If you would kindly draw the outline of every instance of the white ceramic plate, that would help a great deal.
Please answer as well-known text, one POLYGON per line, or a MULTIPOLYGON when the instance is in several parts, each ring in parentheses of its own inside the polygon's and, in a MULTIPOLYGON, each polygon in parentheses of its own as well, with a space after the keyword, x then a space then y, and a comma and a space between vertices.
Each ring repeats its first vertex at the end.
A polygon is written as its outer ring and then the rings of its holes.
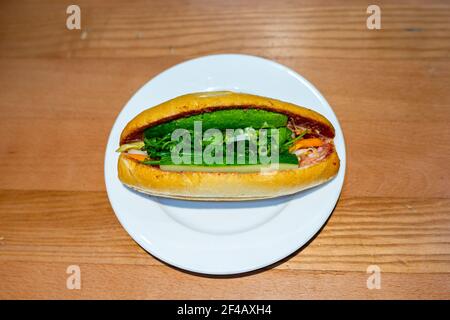
POLYGON ((165 71, 145 84, 130 100, 119 115, 110 133, 105 156, 105 179, 109 200, 120 222, 135 241, 154 256, 174 266, 194 272, 209 274, 232 274, 245 272, 268 266, 289 255, 307 243, 328 219, 337 201, 343 185, 346 157, 343 135, 336 116, 324 98, 314 86, 295 72, 280 64, 254 56, 228 54, 208 56, 184 62, 165 71), (153 197, 137 193, 122 185, 117 176, 117 149, 120 134, 126 123, 143 110, 180 95, 195 92, 229 90, 268 96, 308 107, 321 113, 332 122, 336 130, 335 144, 341 161, 341 167, 337 177, 325 184, 295 195, 275 199, 246 202, 194 202, 153 197))

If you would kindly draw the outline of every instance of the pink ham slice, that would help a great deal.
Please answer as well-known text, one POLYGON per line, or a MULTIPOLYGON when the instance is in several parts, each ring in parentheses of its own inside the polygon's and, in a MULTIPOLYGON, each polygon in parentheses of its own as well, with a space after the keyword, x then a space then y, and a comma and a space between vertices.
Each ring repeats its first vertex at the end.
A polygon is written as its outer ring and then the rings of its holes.
POLYGON ((320 162, 325 159, 328 155, 332 153, 334 149, 333 144, 329 143, 326 143, 321 146, 317 148, 313 148, 301 149, 297 150, 295 153, 299 159, 299 166, 302 167, 309 166, 320 162))

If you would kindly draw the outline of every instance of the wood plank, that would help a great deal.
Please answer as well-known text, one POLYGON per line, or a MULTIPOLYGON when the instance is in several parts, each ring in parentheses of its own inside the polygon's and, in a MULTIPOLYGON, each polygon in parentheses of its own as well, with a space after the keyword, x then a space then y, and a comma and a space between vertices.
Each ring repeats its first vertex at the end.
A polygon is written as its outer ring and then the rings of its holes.
POLYGON ((187 57, 226 52, 248 53, 273 58, 289 57, 302 58, 379 59, 449 59, 448 39, 450 6, 447 1, 435 1, 426 5, 419 1, 407 1, 408 5, 389 2, 379 4, 382 8, 382 30, 370 31, 366 29, 367 1, 348 1, 343 5, 331 5, 326 1, 226 1, 192 1, 186 2, 161 0, 157 1, 134 1, 132 5, 125 6, 121 1, 95 2, 89 1, 78 1, 82 11, 82 30, 67 30, 65 23, 67 17, 65 11, 70 1, 2 2, 0 13, 0 57, 117 57, 124 58, 178 56, 187 57))
MULTIPOLYGON (((0 109, 2 113, 0 133, 6 140, 0 147, 1 184, 4 189, 63 190, 104 190, 103 171, 104 147, 115 117, 134 91, 149 78, 168 65, 174 63, 173 59, 147 59, 130 62, 120 60, 74 60, 64 61, 48 59, 29 60, 9 59, 0 63, 3 71, 0 77, 0 84, 4 89, 0 94, 0 109), (27 146, 27 152, 23 152, 23 146, 16 141, 30 141, 30 133, 34 138, 27 146), (27 93, 28 99, 23 100, 23 92, 27 93), (23 80, 11 82, 12 77, 23 80), (38 158, 41 165, 35 165, 38 158)), ((374 72, 370 82, 361 83, 365 62, 340 63, 337 69, 331 68, 337 60, 324 63, 316 59, 308 61, 286 60, 289 65, 317 81, 336 111, 342 125, 348 148, 349 164, 344 196, 448 197, 449 166, 447 160, 450 154, 449 143, 441 143, 436 153, 432 137, 438 136, 448 140, 450 136, 447 124, 450 116, 448 109, 449 96, 445 90, 449 80, 449 65, 439 62, 429 62, 399 65, 389 62, 374 62, 369 70, 374 72), (412 81, 402 81, 404 70, 408 67, 409 73, 408 78, 413 78, 421 90, 411 90, 412 81), (377 68, 388 70, 389 77, 396 80, 386 82, 384 74, 376 72, 377 68), (352 75, 335 80, 346 67, 352 75), (378 101, 367 106, 359 104, 366 101, 378 101), (435 81, 436 76, 443 81, 435 81), (422 112, 426 107, 430 112, 422 112)))
POLYGON ((381 272, 381 289, 368 290, 366 284, 369 275, 364 271, 348 273, 321 271, 283 270, 273 269, 258 273, 237 277, 203 277, 183 272, 164 266, 80 264, 81 276, 81 290, 66 290, 66 273, 67 263, 3 262, 0 266, 0 274, 8 275, 0 284, 0 299, 25 298, 44 299, 157 299, 170 297, 174 299, 353 299, 449 299, 450 274, 395 273, 381 272))
MULTIPOLYGON (((4 117, 63 118, 74 119, 87 118, 108 121, 113 120, 132 94, 147 81, 167 68, 182 61, 179 57, 128 60, 116 59, 0 59, 0 84, 3 89, 0 93, 0 109, 4 117)), ((288 59, 277 60, 301 74, 317 86, 334 108, 339 118, 348 121, 404 121, 415 122, 420 119, 434 121, 449 121, 450 116, 447 111, 450 100, 447 89, 450 85, 450 65, 444 61, 404 61, 400 62, 382 61, 344 61, 340 59, 288 59)))
MULTIPOLYGON (((0 179, 3 189, 47 190, 104 190, 103 169, 104 150, 110 128, 108 124, 94 120, 35 120, 26 119, 0 120, 0 134, 7 139, 0 154, 0 164, 3 172, 0 179), (30 132, 40 132, 40 136, 23 151, 23 146, 15 142, 29 140, 30 132)), ((441 145, 439 153, 434 151, 430 137, 443 134, 449 136, 449 127, 443 123, 423 123, 419 134, 411 147, 411 137, 398 135, 399 130, 404 132, 412 129, 409 124, 397 123, 393 126, 381 129, 378 124, 350 123, 341 122, 347 136, 348 162, 353 164, 348 167, 343 196, 383 196, 408 197, 448 197, 450 192, 448 186, 450 172, 448 169, 449 145, 445 144, 441 145), (381 136, 380 131, 388 138, 381 136)))
MULTIPOLYGON (((450 271, 450 199, 382 198, 359 198, 341 199, 328 223, 315 240, 302 250, 283 263, 276 266, 277 269, 317 271, 364 271, 368 265, 377 264, 386 272, 443 273, 450 271)), ((0 237, 0 261, 66 262, 112 264, 153 265, 161 265, 161 262, 151 257, 131 239, 117 221, 110 207, 106 194, 102 192, 24 191, 0 191, 0 237)))

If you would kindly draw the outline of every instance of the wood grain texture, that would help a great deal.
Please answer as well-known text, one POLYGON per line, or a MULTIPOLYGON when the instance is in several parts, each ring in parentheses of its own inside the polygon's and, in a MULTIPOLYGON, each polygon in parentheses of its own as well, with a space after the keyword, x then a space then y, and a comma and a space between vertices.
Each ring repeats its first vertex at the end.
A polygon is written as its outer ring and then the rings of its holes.
MULTIPOLYGON (((450 254, 450 237, 448 209, 450 205, 450 199, 433 198, 422 200, 411 198, 386 198, 361 197, 341 199, 332 217, 315 241, 303 249, 301 254, 294 256, 283 264, 276 266, 277 269, 348 271, 358 272, 365 269, 368 264, 377 264, 387 272, 443 273, 448 270, 450 254)), ((75 259, 80 263, 130 264, 143 265, 162 265, 159 261, 150 258, 130 239, 112 214, 105 192, 65 191, 21 191, 13 190, 0 192, 2 251, 0 259, 6 261, 18 259, 22 260, 47 262, 56 261, 69 263, 75 259)))
POLYGON ((183 2, 170 0, 166 1, 137 1, 125 6, 123 1, 77 1, 83 12, 83 29, 77 33, 65 29, 65 9, 70 2, 32 1, 21 4, 8 3, 3 9, 0 17, 4 26, 0 31, 3 49, 1 55, 7 57, 153 57, 176 56, 188 57, 223 52, 242 52, 264 56, 305 58, 316 57, 332 57, 346 59, 409 59, 413 58, 436 59, 448 58, 449 4, 445 1, 435 1, 431 4, 420 1, 377 2, 383 9, 383 29, 378 32, 366 32, 367 1, 330 2, 326 1, 273 1, 267 0, 233 1, 207 0, 183 2), (19 8, 28 13, 23 15, 16 14, 19 8), (36 27, 30 29, 29 23, 36 27))
POLYGON ((78 1, 82 11, 82 31, 69 31, 65 27, 67 1, 1 1, 0 6, 0 152, 0 298, 290 298, 422 298, 450 299, 450 130, 448 124, 450 120, 450 6, 447 1, 381 1, 382 31, 368 31, 365 27, 367 1, 198 1, 78 1), (132 240, 118 222, 108 202, 103 179, 103 161, 106 141, 115 118, 131 95, 149 79, 170 66, 192 57, 223 52, 255 54, 276 60, 299 72, 318 87, 335 111, 343 128, 347 147, 347 174, 341 198, 330 220, 310 244, 283 261, 261 271, 237 277, 205 277, 177 270, 150 256, 132 240), (80 265, 82 273, 82 290, 66 290, 66 267, 72 264, 80 265), (382 273, 382 290, 368 290, 366 268, 374 264, 380 266, 382 273))

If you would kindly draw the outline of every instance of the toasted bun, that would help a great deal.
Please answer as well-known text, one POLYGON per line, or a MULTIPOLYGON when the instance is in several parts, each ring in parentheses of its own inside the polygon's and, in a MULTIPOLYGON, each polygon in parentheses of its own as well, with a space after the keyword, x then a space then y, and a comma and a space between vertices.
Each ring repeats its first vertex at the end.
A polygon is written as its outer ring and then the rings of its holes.
POLYGON ((266 174, 258 173, 222 173, 200 172, 177 172, 163 171, 156 167, 145 165, 123 154, 119 155, 118 170, 120 180, 126 185, 138 191, 152 195, 173 198, 189 200, 228 201, 265 199, 292 194, 323 183, 335 176, 340 166, 340 162, 336 152, 332 152, 324 161, 309 167, 296 169, 275 171, 266 174))
POLYGON ((186 116, 219 109, 248 108, 254 108, 283 113, 295 118, 315 129, 319 130, 322 135, 330 138, 334 138, 334 129, 331 123, 322 115, 312 110, 289 103, 274 99, 248 94, 225 91, 211 92, 195 93, 183 95, 146 110, 142 112, 129 122, 122 132, 120 139, 120 145, 136 139, 141 139, 142 133, 146 128, 165 122, 186 116))
MULTIPOLYGON (((194 172, 176 172, 160 170, 157 166, 145 165, 129 157, 125 154, 120 154, 118 162, 118 175, 122 183, 140 192, 152 195, 187 200, 228 201, 265 199, 292 194, 323 183, 334 177, 339 169, 340 163, 338 154, 334 151, 322 161, 307 167, 295 169, 274 171, 266 173, 258 172, 254 173, 194 172)), ((147 128, 168 121, 189 115, 220 109, 243 107, 258 108, 283 113, 300 120, 308 126, 315 129, 328 138, 334 138, 334 128, 328 120, 317 112, 282 101, 248 94, 228 92, 208 92, 184 95, 142 112, 127 124, 122 133, 120 139, 121 144, 137 139, 142 138, 142 132, 147 128)))

